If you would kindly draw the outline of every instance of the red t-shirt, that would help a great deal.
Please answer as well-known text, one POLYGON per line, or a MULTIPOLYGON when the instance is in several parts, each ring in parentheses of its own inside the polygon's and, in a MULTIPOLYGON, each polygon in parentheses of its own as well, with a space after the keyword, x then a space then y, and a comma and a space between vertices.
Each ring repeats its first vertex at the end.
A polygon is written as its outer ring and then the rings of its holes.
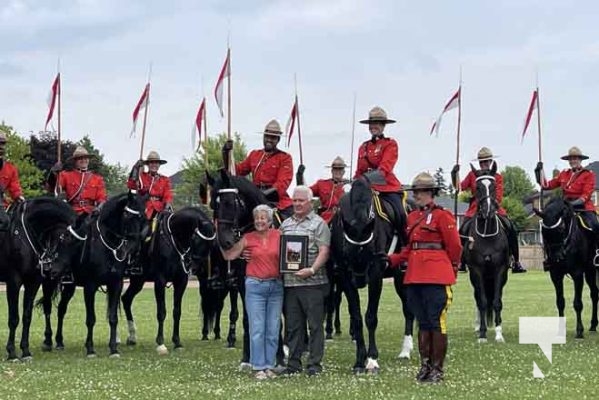
POLYGON ((261 279, 270 279, 279 277, 279 258, 280 230, 270 228, 265 238, 259 232, 250 232, 244 235, 246 249, 250 250, 251 254, 251 258, 246 267, 246 276, 261 279))

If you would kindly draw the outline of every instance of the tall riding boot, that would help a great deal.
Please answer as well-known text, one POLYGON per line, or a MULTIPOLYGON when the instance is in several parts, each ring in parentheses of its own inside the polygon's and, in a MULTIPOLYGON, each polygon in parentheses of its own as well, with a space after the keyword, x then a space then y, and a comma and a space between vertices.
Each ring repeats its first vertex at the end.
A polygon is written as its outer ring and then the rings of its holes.
POLYGON ((427 331, 419 330, 418 337, 418 346, 421 362, 421 366, 419 371, 416 376, 416 380, 420 382, 426 381, 427 378, 431 370, 432 340, 432 331, 427 331))
POLYGON ((519 251, 518 234, 514 225, 510 220, 510 224, 508 232, 508 237, 510 249, 513 256, 512 273, 524 273, 528 271, 521 265, 519 259, 519 251))
POLYGON ((447 349, 447 335, 437 331, 432 332, 432 366, 431 371, 428 376, 427 382, 434 383, 440 383, 444 378, 444 372, 443 367, 447 349))

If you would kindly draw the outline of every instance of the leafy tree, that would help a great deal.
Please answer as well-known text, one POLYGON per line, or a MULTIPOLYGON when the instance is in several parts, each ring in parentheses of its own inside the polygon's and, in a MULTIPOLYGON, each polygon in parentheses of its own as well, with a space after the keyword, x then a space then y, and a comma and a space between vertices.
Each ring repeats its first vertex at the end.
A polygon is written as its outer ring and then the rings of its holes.
POLYGON ((7 135, 6 154, 6 159, 12 162, 18 170, 20 183, 25 197, 33 197, 43 194, 43 189, 42 185, 43 179, 43 175, 42 170, 38 169, 30 154, 29 144, 26 139, 14 132, 13 128, 2 123, 0 129, 7 135))
POLYGON ((445 180, 443 168, 439 167, 433 176, 433 178, 437 186, 441 187, 440 192, 443 193, 448 193, 448 187, 445 180))
POLYGON ((98 172, 104 179, 108 196, 120 193, 127 190, 126 183, 128 176, 128 172, 127 167, 120 164, 109 164, 104 161, 104 156, 93 144, 87 134, 76 144, 86 148, 89 153, 96 155, 96 158, 91 158, 89 168, 98 172))
POLYGON ((529 219, 521 199, 509 196, 505 196, 502 201, 502 206, 506 211, 518 230, 526 229, 529 225, 529 219))
POLYGON ((504 196, 508 196, 521 201, 533 192, 534 186, 526 171, 520 167, 516 166, 506 166, 504 171, 502 172, 504 185, 504 196))
MULTIPOLYGON (((57 161, 57 139, 55 133, 42 131, 35 135, 31 135, 29 141, 30 149, 30 153, 37 167, 44 172, 44 175, 48 173, 50 169, 57 161)), ((72 163, 66 162, 65 161, 74 151, 76 147, 76 144, 68 140, 61 140, 61 157, 66 168, 72 168, 72 163)))
MULTIPOLYGON (((182 182, 174 188, 174 206, 180 206, 199 203, 199 190, 200 184, 205 184, 206 180, 205 171, 207 170, 212 174, 216 173, 219 169, 223 167, 221 150, 228 136, 224 133, 214 137, 209 137, 207 142, 203 143, 203 149, 191 157, 183 159, 183 166, 180 172, 182 176, 182 182), (206 153, 208 161, 206 165, 206 153)), ((234 145, 233 152, 235 161, 239 161, 245 159, 248 150, 242 141, 239 134, 236 133, 234 139, 234 145)))

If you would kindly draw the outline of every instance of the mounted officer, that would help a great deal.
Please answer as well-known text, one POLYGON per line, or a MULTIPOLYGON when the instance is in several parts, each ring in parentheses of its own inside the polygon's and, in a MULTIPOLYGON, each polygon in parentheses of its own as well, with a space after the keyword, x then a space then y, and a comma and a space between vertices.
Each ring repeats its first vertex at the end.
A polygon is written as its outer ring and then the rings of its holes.
POLYGON ((398 145, 395 139, 384 136, 384 130, 387 125, 397 122, 388 118, 386 113, 381 107, 375 107, 370 110, 368 119, 362 120, 359 122, 368 125, 371 136, 370 140, 366 141, 360 146, 358 154, 357 167, 354 177, 354 179, 358 178, 366 174, 376 171, 384 178, 385 184, 372 183, 371 188, 379 193, 381 198, 387 201, 392 206, 395 213, 393 220, 393 224, 396 232, 403 234, 403 223, 406 219, 406 215, 403 204, 402 189, 402 185, 395 175, 393 170, 398 160, 398 145))
POLYGON ((592 196, 595 190, 596 177, 594 172, 582 166, 582 161, 589 158, 577 147, 573 147, 560 159, 568 161, 570 168, 563 170, 554 178, 548 181, 546 180, 542 162, 538 162, 535 171, 535 176, 538 184, 545 190, 549 190, 561 188, 563 197, 583 219, 586 225, 591 228, 597 237, 599 237, 599 222, 597 219, 596 209, 592 200, 592 196))
POLYGON ((310 187, 314 196, 319 198, 320 202, 320 208, 318 212, 325 222, 329 224, 337 209, 340 199, 344 194, 344 185, 348 184, 350 180, 344 179, 345 168, 348 166, 343 159, 338 156, 332 162, 330 167, 332 177, 328 179, 320 179, 310 187))
POLYGON ((172 211, 173 194, 171 188, 170 178, 158 173, 160 166, 168 162, 160 158, 159 154, 155 151, 150 151, 145 160, 139 160, 132 169, 126 186, 131 190, 137 190, 139 194, 143 196, 147 195, 146 208, 145 212, 148 220, 152 220, 157 214, 164 210, 168 210, 172 211), (148 166, 148 172, 144 171, 144 166, 148 166))
POLYGON ((1 196, 3 206, 0 212, 0 231, 8 230, 9 219, 6 210, 11 203, 3 196, 7 192, 11 199, 13 204, 24 201, 23 192, 20 183, 17 168, 13 163, 5 160, 7 138, 6 133, 0 130, 0 198, 1 196))
MULTIPOLYGON (((277 148, 279 142, 283 133, 280 126, 279 122, 273 119, 266 126, 263 133, 263 142, 264 148, 251 151, 246 158, 235 166, 237 175, 242 176, 252 175, 252 181, 256 186, 262 190, 269 199, 276 199, 276 207, 284 218, 292 214, 293 210, 292 201, 287 192, 293 178, 293 165, 291 155, 277 148)), ((233 149, 233 140, 228 140, 224 145, 222 150, 223 154, 224 165, 228 165, 229 152, 233 149)))
MULTIPOLYGON (((506 210, 501 205, 504 193, 503 178, 498 171, 495 175, 496 200, 498 204, 498 209, 497 214, 502 224, 506 230, 509 243, 510 250, 513 257, 512 273, 522 273, 527 272, 520 263, 519 258, 519 251, 518 232, 512 221, 508 218, 506 210)), ((469 191, 472 195, 469 206, 465 214, 464 220, 460 228, 460 234, 463 238, 468 235, 472 218, 476 214, 478 205, 474 195, 476 191, 476 177, 473 171, 469 171, 466 177, 459 185, 461 191, 469 191)), ((477 154, 477 160, 481 170, 490 170, 493 163, 496 163, 492 151, 486 147, 482 147, 477 154)), ((457 174, 459 171, 459 165, 455 165, 451 172, 452 178, 452 182, 457 188, 457 174)), ((465 267, 463 263, 459 270, 465 271, 465 267)), ((463 245, 465 245, 465 240, 463 239, 463 245)))
POLYGON ((66 201, 69 203, 77 215, 85 213, 99 212, 100 208, 107 198, 104 180, 100 175, 89 170, 89 163, 91 158, 96 156, 92 155, 83 146, 77 146, 71 157, 66 161, 72 161, 74 166, 72 170, 63 171, 63 166, 61 162, 57 162, 51 169, 47 184, 50 192, 56 192, 57 185, 60 190, 64 191, 66 201))

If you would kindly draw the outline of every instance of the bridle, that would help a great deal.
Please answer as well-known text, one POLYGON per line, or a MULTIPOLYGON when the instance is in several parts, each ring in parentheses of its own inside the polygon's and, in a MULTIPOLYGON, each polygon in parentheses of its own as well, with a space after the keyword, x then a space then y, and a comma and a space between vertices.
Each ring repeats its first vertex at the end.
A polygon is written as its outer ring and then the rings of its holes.
POLYGON ((499 233, 500 222, 497 213, 497 202, 495 197, 491 195, 490 187, 496 180, 494 176, 488 175, 481 175, 476 178, 477 187, 481 183, 485 189, 485 195, 477 199, 477 217, 474 222, 475 233, 482 238, 496 237, 499 233), (491 232, 488 232, 489 224, 493 219, 495 222, 495 230, 491 232), (481 204, 486 201, 487 207, 487 212, 483 213, 481 210, 481 204), (481 217, 484 221, 482 232, 479 225, 479 217, 481 217), (495 209, 493 209, 493 205, 495 205, 495 209))
MULTIPOLYGON (((171 220, 174 214, 172 213, 167 216, 166 222, 166 229, 168 234, 169 240, 173 248, 178 255, 180 260, 181 266, 185 274, 190 275, 191 271, 187 266, 186 258, 190 251, 192 246, 192 242, 190 240, 190 245, 185 249, 180 249, 176 242, 173 234, 171 228, 171 220)), ((202 239, 209 242, 213 241, 216 237, 216 229, 212 236, 207 236, 201 233, 201 232, 197 226, 194 231, 194 234, 198 236, 202 239)))
MULTIPOLYGON (((222 224, 229 225, 236 239, 240 239, 243 234, 249 231, 253 227, 253 223, 251 222, 243 226, 239 226, 239 215, 246 210, 246 205, 242 198, 239 195, 239 190, 236 188, 226 188, 218 190, 216 198, 216 205, 220 209, 221 195, 234 195, 233 204, 233 218, 231 219, 221 218, 220 215, 216 218, 219 225, 222 224)), ((218 210, 216 210, 218 215, 218 210)))

